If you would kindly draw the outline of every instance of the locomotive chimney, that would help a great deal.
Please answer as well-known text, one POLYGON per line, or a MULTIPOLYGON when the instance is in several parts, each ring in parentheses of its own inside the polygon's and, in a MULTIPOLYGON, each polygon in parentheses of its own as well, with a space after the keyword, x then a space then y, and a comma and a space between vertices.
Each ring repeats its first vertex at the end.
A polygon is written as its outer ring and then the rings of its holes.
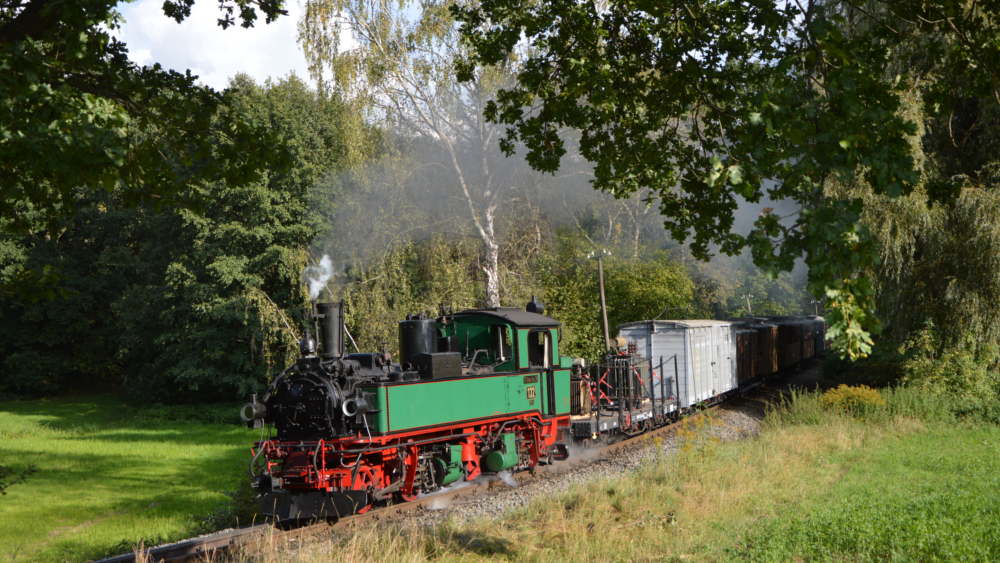
POLYGON ((344 353, 344 344, 343 340, 344 326, 343 303, 331 303, 317 303, 316 308, 322 324, 321 343, 322 356, 328 358, 341 357, 344 353))

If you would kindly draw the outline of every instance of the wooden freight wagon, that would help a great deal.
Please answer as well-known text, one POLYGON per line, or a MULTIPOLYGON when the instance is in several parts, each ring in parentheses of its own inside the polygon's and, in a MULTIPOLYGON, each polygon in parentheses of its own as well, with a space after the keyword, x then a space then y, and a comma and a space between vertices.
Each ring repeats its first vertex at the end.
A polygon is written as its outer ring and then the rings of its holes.
POLYGON ((775 325, 777 329, 776 351, 777 351, 778 368, 783 369, 797 364, 802 358, 802 349, 803 327, 801 322, 791 317, 782 317, 773 316, 769 317, 756 317, 757 320, 775 325))
POLYGON ((758 342, 756 331, 749 328, 749 324, 745 322, 732 323, 736 326, 737 358, 737 375, 738 383, 740 387, 747 385, 755 379, 755 359, 758 354, 758 350, 757 346, 758 342))
POLYGON ((815 340, 815 323, 810 319, 802 319, 798 321, 802 328, 802 349, 801 360, 808 360, 814 358, 816 353, 815 340))
POLYGON ((817 316, 813 315, 808 317, 813 323, 813 328, 815 343, 815 351, 817 355, 821 355, 825 353, 828 348, 828 344, 825 337, 826 331, 825 319, 821 316, 817 316))
POLYGON ((758 354, 755 360, 755 374, 759 376, 765 376, 777 372, 778 368, 778 351, 777 347, 778 335, 778 329, 776 325, 758 322, 749 326, 756 332, 758 344, 757 348, 758 354))
POLYGON ((776 325, 766 323, 758 317, 730 319, 734 322, 746 323, 747 328, 755 333, 756 340, 754 356, 754 366, 753 371, 755 377, 763 377, 776 372, 779 368, 778 337, 778 329, 776 325))

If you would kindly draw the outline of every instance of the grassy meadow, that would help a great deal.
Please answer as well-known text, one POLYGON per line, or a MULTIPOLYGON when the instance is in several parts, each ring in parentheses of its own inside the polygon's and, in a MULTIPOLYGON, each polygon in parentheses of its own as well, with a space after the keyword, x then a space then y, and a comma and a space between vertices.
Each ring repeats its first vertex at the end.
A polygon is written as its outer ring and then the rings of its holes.
POLYGON ((450 522, 433 531, 412 528, 365 530, 291 554, 275 549, 236 558, 259 563, 341 561, 639 561, 759 563, 770 562, 907 562, 1000 561, 1000 427, 956 420, 946 399, 905 391, 883 391, 884 404, 855 406, 849 413, 823 402, 818 394, 797 394, 792 402, 772 411, 757 438, 724 444, 712 438, 711 426, 692 423, 683 432, 680 455, 661 457, 625 479, 592 482, 551 498, 539 499, 502 521, 450 522))
POLYGON ((258 434, 235 424, 237 407, 168 407, 138 410, 130 408, 112 396, 0 402, 0 462, 21 469, 34 463, 39 471, 25 482, 11 487, 0 500, 0 561, 77 562, 128 550, 138 541, 153 543, 182 538, 198 524, 195 517, 207 515, 228 499, 223 493, 233 490, 239 463, 248 459, 249 449, 258 434))

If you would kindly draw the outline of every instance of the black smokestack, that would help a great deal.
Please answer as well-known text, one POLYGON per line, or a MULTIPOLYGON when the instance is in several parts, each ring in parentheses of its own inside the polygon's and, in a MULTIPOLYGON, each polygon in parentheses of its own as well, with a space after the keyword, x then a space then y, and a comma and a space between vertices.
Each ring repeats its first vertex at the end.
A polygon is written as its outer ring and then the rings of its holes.
POLYGON ((316 303, 317 312, 321 317, 322 329, 321 347, 323 357, 342 357, 344 350, 343 340, 344 330, 343 302, 339 303, 316 303))

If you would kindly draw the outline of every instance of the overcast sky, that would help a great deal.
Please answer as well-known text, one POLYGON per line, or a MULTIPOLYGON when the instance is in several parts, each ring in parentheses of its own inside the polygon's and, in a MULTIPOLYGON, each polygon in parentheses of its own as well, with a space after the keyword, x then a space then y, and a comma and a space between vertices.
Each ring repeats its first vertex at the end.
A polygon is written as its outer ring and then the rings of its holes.
POLYGON ((183 72, 189 69, 204 83, 216 89, 224 88, 228 83, 229 78, 240 72, 247 73, 260 84, 269 77, 282 78, 293 72, 308 81, 309 77, 304 57, 296 43, 296 25, 301 12, 300 4, 294 0, 287 3, 288 14, 267 25, 260 16, 254 28, 244 29, 237 24, 224 31, 216 24, 219 14, 217 2, 202 0, 195 3, 190 17, 180 24, 165 16, 162 10, 163 0, 140 0, 118 6, 126 21, 118 35, 127 45, 132 59, 141 65, 157 62, 166 68, 183 72))

